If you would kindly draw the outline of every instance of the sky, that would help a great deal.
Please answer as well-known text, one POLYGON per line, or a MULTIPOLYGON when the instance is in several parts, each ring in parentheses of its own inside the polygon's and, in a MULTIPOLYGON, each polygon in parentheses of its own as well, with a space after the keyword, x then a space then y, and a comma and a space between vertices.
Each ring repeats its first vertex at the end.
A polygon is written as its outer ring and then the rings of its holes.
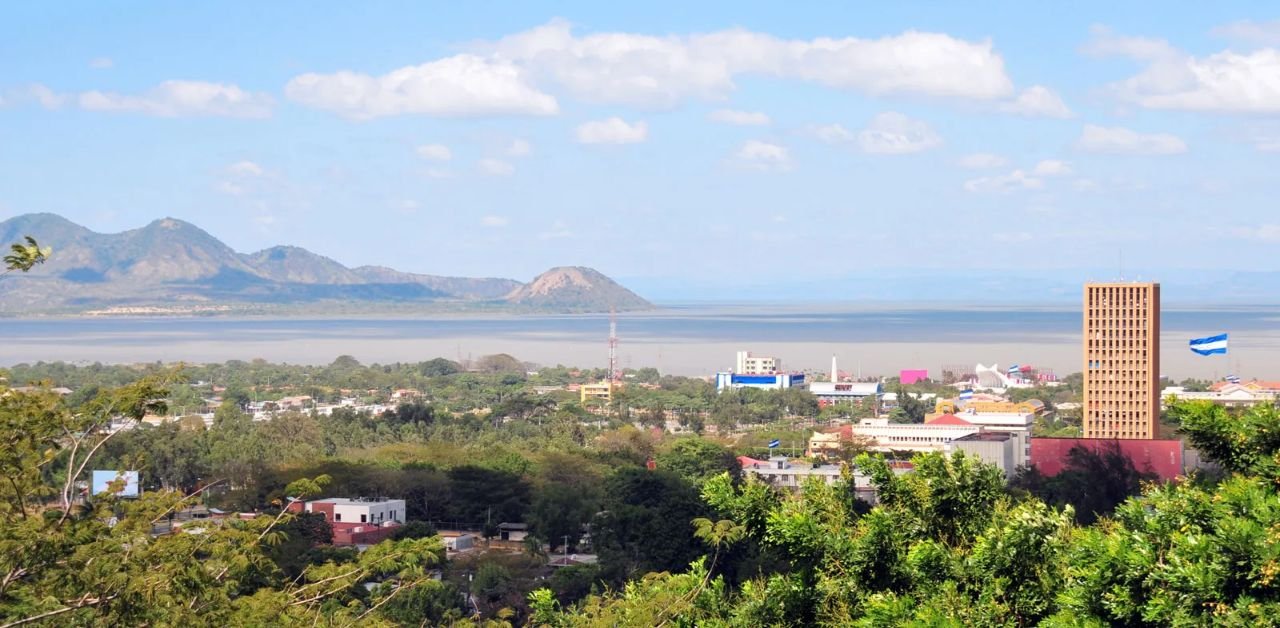
POLYGON ((436 3, 435 2, 11 3, 0 4, 0 220, 28 212, 54 212, 101 232, 123 232, 167 215, 193 222, 244 253, 283 243, 301 246, 349 265, 378 264, 414 272, 527 279, 553 265, 584 265, 649 286, 695 280, 732 286, 832 278, 891 269, 1029 273, 1131 266, 1173 274, 1183 269, 1280 271, 1280 8, 1257 2, 1169 3, 822 3, 688 2, 436 3))

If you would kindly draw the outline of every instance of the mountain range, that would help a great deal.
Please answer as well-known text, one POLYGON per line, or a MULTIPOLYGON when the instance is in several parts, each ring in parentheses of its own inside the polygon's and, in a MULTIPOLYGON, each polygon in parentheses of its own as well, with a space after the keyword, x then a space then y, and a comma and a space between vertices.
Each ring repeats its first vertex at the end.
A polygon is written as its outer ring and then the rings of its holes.
POLYGON ((195 225, 173 218, 158 219, 144 227, 115 234, 97 233, 55 214, 24 214, 0 223, 0 244, 10 244, 29 234, 54 251, 47 262, 29 273, 0 276, 0 314, 105 312, 109 313, 188 312, 231 312, 265 308, 276 310, 338 304, 370 307, 429 305, 432 309, 591 312, 648 309, 654 305, 595 270, 583 267, 558 267, 546 271, 527 284, 513 279, 452 277, 408 273, 381 266, 347 267, 332 259, 295 246, 278 246, 242 255, 195 225))

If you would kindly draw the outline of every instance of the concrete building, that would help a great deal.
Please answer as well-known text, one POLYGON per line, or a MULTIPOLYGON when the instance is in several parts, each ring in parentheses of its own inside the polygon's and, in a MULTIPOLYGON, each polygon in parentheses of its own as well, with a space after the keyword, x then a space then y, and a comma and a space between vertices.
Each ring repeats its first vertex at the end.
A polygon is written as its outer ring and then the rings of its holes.
POLYGON ((580 402, 584 404, 593 400, 599 401, 607 403, 611 401, 616 384, 610 380, 606 380, 601 382, 592 384, 584 384, 579 388, 580 398, 580 402))
POLYGON ((719 392, 728 389, 754 388, 768 390, 778 390, 795 387, 803 387, 805 383, 805 375, 800 373, 744 374, 725 372, 718 372, 716 376, 716 387, 719 392))
POLYGON ((857 424, 843 426, 827 432, 814 432, 809 443, 809 454, 816 456, 828 456, 837 454, 843 443, 859 439, 869 441, 868 450, 885 452, 894 451, 914 452, 933 451, 944 451, 947 444, 954 439, 980 432, 982 428, 952 415, 947 415, 927 424, 908 424, 892 423, 887 419, 863 419, 857 424))
POLYGON ((1251 407, 1262 404, 1274 404, 1278 399, 1277 393, 1251 389, 1244 385, 1238 384, 1232 384, 1215 390, 1203 391, 1188 391, 1182 387, 1169 387, 1162 390, 1160 394, 1162 401, 1171 398, 1180 401, 1207 401, 1227 407, 1251 407))
POLYGON ((878 406, 880 398, 883 394, 883 386, 877 382, 814 382, 808 383, 808 389, 817 399, 820 406, 825 406, 843 403, 859 402, 865 399, 874 399, 878 406))
POLYGON ((1023 434, 1008 432, 983 431, 954 439, 947 444, 945 450, 949 454, 961 450, 967 455, 974 456, 1001 469, 1007 479, 1012 478, 1018 467, 1029 463, 1029 434, 1023 434))
MULTIPOLYGON (((771 456, 768 461, 757 460, 741 455, 738 459, 745 473, 753 475, 775 486, 794 492, 798 491, 809 478, 819 478, 828 485, 833 485, 842 479, 841 464, 816 464, 795 460, 782 456, 771 456)), ((876 492, 869 477, 855 470, 853 476, 855 492, 859 498, 874 504, 876 500, 876 492)))
POLYGON ((1118 282, 1114 283, 1087 283, 1084 287, 1083 320, 1084 387, 1083 434, 1085 438, 1126 439, 1151 439, 1156 437, 1160 404, 1159 391, 1160 289, 1159 283, 1118 282))
POLYGON ((477 535, 466 531, 450 530, 440 530, 438 533, 447 551, 456 552, 470 550, 475 546, 477 539, 477 535))
POLYGON ((326 520, 332 523, 359 523, 382 524, 388 522, 404 523, 405 519, 406 504, 405 500, 395 499, 353 498, 327 498, 305 502, 305 512, 319 512, 324 514, 326 520))
POLYGON ((1031 443, 1031 464, 1047 477, 1057 475, 1066 467, 1071 449, 1080 446, 1101 454, 1111 447, 1117 447, 1120 453, 1130 460, 1137 470, 1154 472, 1161 480, 1173 480, 1184 473, 1184 446, 1179 439, 1102 439, 1080 438, 1032 438, 1031 443))
POLYGON ((736 367, 734 372, 738 374, 770 374, 779 372, 781 369, 781 361, 774 357, 756 356, 748 351, 739 351, 736 355, 736 367))

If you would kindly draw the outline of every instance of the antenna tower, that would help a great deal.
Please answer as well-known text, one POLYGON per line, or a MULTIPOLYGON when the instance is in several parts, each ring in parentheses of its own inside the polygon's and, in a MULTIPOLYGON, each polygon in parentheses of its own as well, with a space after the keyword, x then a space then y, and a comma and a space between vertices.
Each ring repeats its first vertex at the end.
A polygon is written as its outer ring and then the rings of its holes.
POLYGON ((608 343, 609 377, 612 382, 617 383, 621 378, 617 366, 617 343, 618 345, 616 318, 616 312, 615 308, 611 306, 610 313, 610 327, 608 343))

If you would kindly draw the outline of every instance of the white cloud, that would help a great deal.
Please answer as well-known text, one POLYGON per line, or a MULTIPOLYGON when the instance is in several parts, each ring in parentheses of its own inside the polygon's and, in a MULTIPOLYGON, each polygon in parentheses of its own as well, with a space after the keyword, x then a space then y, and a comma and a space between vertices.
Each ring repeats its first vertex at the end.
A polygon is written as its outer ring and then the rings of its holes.
POLYGON ((1002 156, 989 153, 974 153, 963 156, 959 159, 957 163, 960 167, 968 169, 987 169, 1003 167, 1008 164, 1008 160, 1002 156))
POLYGON ((509 224, 509 220, 505 217, 493 215, 489 215, 482 217, 481 224, 486 227, 495 228, 500 228, 505 227, 509 224))
POLYGON ((89 67, 95 69, 111 69, 114 65, 113 60, 107 57, 97 57, 89 61, 89 67))
POLYGON ((1145 155, 1167 155, 1184 153, 1188 150, 1184 141, 1172 134, 1162 133, 1145 134, 1121 127, 1105 127, 1094 125, 1085 125, 1083 132, 1075 145, 1078 150, 1095 153, 1145 155))
POLYGON ((254 93, 248 92, 235 85, 197 81, 171 80, 162 83, 141 95, 128 95, 95 91, 84 92, 78 95, 79 106, 85 110, 116 112, 132 112, 164 117, 201 116, 216 116, 258 118, 270 116, 273 100, 266 93, 254 93))
POLYGON ((842 125, 835 123, 836 124, 824 125, 816 127, 812 130, 815 137, 824 142, 830 144, 841 144, 854 141, 856 135, 842 125))
POLYGON ((612 117, 605 120, 587 122, 577 127, 575 131, 576 140, 583 144, 626 144, 644 142, 647 138, 648 127, 645 122, 628 123, 620 118, 612 117))
POLYGON ((1180 53, 1164 39, 1124 36, 1116 35, 1108 26, 1096 25, 1090 28, 1092 37, 1080 50, 1085 54, 1096 57, 1125 56, 1140 60, 1155 60, 1177 57, 1180 53))
POLYGON ((515 170, 514 166, 508 162, 496 159, 488 158, 478 160, 477 166, 483 173, 495 176, 508 176, 513 174, 515 170))
POLYGON ((42 84, 31 84, 25 86, 7 89, 0 93, 0 106, 34 103, 48 110, 55 110, 64 105, 68 99, 67 95, 57 93, 50 88, 42 84))
POLYGON ((453 178, 454 174, 451 170, 436 168, 428 168, 423 171, 423 175, 432 179, 446 179, 453 178))
POLYGON ((1003 103, 999 106, 1000 111, 1030 117, 1037 117, 1068 118, 1073 117, 1073 113, 1055 92, 1044 86, 1036 85, 1023 90, 1014 100, 1003 103))
POLYGON ((1069 163, 1061 160, 1042 160, 1033 168, 1032 173, 1037 176, 1063 176, 1071 174, 1073 171, 1069 163))
POLYGON ((1242 43, 1266 46, 1273 46, 1280 45, 1280 20, 1276 20, 1261 22, 1249 20, 1242 20, 1214 28, 1212 32, 1215 36, 1242 43))
POLYGON ((1181 52, 1163 40, 1115 36, 1105 29, 1095 29, 1095 38, 1084 50, 1092 54, 1127 56, 1147 64, 1139 73, 1127 79, 1113 83, 1108 87, 1119 99, 1145 108, 1228 113, 1280 113, 1280 49, 1266 48, 1244 53, 1227 50, 1200 57, 1181 52))
POLYGON ((786 147, 779 145, 756 140, 748 140, 733 154, 733 161, 740 167, 756 170, 767 171, 785 171, 792 167, 789 151, 786 147))
POLYGON ((246 160, 243 160, 229 165, 225 170, 232 175, 248 177, 256 177, 261 176, 266 172, 261 166, 254 162, 246 160))
POLYGON ((433 161, 448 161, 452 159, 453 155, 449 147, 442 144, 426 144, 416 147, 415 151, 417 155, 425 159, 433 161))
POLYGON ((1232 230, 1232 234, 1239 238, 1259 241, 1269 243, 1280 243, 1280 224, 1263 224, 1258 226, 1240 227, 1232 230))
POLYGON ((538 90, 529 82, 525 71, 509 61, 486 58, 471 54, 462 54, 414 66, 407 66, 377 77, 350 71, 341 71, 330 74, 307 73, 294 78, 284 87, 288 98, 307 106, 332 111, 356 119, 366 119, 389 115, 412 114, 447 116, 552 115, 560 111, 555 97, 538 90))
POLYGON ((523 139, 516 138, 510 143, 505 152, 507 156, 516 157, 522 157, 531 154, 533 149, 531 143, 523 139))
POLYGON ((1039 189, 1043 187, 1042 179, 1029 175, 1021 169, 1017 169, 1008 174, 976 178, 963 182, 963 188, 967 191, 977 193, 1006 193, 1018 190, 1029 189, 1039 189))
POLYGON ((877 39, 840 38, 786 39, 738 28, 688 36, 658 36, 615 32, 575 36, 568 21, 558 20, 478 46, 475 50, 525 67, 540 80, 558 85, 582 99, 593 102, 669 108, 691 98, 718 100, 735 89, 735 79, 746 74, 804 81, 874 94, 908 94, 988 100, 1007 97, 1014 91, 1001 59, 990 40, 970 42, 944 34, 910 31, 877 39))
POLYGON ((874 117, 865 129, 858 133, 858 144, 864 152, 875 154, 906 154, 928 150, 942 144, 942 139, 925 122, 913 119, 896 112, 885 112, 874 117))
POLYGON ((726 109, 720 109, 712 112, 708 115, 708 119, 714 122, 742 126, 761 126, 770 124, 770 120, 769 116, 761 112, 754 112, 726 109))

